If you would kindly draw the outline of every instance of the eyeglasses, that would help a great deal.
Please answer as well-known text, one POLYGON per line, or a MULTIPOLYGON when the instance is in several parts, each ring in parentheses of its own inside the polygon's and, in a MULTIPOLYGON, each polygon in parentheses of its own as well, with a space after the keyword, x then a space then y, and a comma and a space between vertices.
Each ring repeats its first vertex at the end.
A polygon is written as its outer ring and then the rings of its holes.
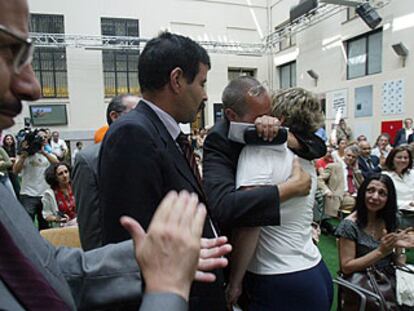
POLYGON ((13 38, 16 42, 5 44, 0 44, 0 49, 10 49, 13 56, 13 68, 15 73, 19 74, 25 66, 31 63, 33 56, 34 46, 32 40, 29 38, 24 38, 8 29, 4 26, 0 24, 0 34, 2 33, 8 36, 13 38))
POLYGON ((267 81, 264 81, 264 82, 250 88, 247 93, 248 93, 249 96, 256 97, 267 91, 268 87, 268 85, 267 81))

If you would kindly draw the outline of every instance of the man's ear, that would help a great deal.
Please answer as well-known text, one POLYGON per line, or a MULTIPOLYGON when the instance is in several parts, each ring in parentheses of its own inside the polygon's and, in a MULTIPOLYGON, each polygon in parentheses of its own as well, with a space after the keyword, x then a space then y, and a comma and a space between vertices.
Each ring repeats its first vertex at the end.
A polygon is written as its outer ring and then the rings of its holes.
POLYGON ((110 119, 113 121, 114 121, 119 118, 119 113, 115 111, 111 111, 109 114, 110 119))
POLYGON ((234 111, 234 110, 230 108, 226 108, 225 110, 224 108, 224 113, 226 117, 229 121, 235 121, 237 119, 237 115, 234 111))
POLYGON ((182 87, 183 87, 184 80, 184 75, 183 70, 179 67, 175 67, 170 73, 170 86, 174 93, 179 93, 182 87))

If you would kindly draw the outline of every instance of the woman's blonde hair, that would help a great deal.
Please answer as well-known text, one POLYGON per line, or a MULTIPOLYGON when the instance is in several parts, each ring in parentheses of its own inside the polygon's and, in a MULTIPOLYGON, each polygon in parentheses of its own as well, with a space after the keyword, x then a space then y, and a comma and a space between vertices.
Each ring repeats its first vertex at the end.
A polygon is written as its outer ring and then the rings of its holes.
POLYGON ((272 115, 278 118, 283 118, 284 120, 283 125, 287 127, 292 131, 297 132, 306 132, 313 133, 318 129, 324 125, 324 116, 321 107, 320 101, 316 95, 302 88, 290 88, 288 89, 279 91, 274 93, 272 97, 272 115))

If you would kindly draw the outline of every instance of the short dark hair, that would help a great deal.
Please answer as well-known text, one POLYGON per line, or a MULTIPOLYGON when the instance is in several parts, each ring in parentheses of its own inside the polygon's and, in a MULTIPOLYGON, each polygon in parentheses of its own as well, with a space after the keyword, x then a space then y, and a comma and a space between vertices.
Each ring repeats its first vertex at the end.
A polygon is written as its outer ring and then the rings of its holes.
POLYGON ((231 108, 238 116, 242 116, 247 113, 248 108, 247 103, 247 95, 249 90, 254 87, 258 87, 261 85, 259 81, 253 77, 249 76, 241 76, 237 78, 232 80, 231 80, 224 90, 222 96, 223 109, 231 108))
POLYGON ((110 117, 110 113, 113 111, 117 112, 118 113, 122 113, 126 108, 124 104, 123 105, 123 100, 124 98, 130 96, 134 96, 130 94, 122 94, 114 97, 111 100, 107 107, 106 113, 106 117, 108 125, 111 125, 113 121, 112 120, 110 117))
POLYGON ((388 155, 386 159, 385 165, 388 170, 393 171, 395 170, 394 161, 395 156, 400 152, 406 151, 408 154, 409 158, 409 162, 407 168, 405 168, 402 172, 402 174, 404 174, 410 170, 412 168, 413 164, 413 160, 411 151, 408 145, 400 145, 400 146, 393 148, 388 155))
POLYGON ((57 188, 59 185, 58 180, 56 174, 57 168, 62 165, 67 167, 70 175, 71 171, 71 167, 68 163, 64 162, 60 162, 58 163, 54 163, 52 164, 46 169, 44 174, 46 182, 48 183, 53 190, 57 189, 57 188))
POLYGON ((139 82, 142 92, 159 90, 169 82, 171 71, 178 67, 181 68, 188 83, 192 83, 199 70, 200 63, 207 65, 210 69, 210 59, 206 50, 190 38, 168 32, 162 32, 159 36, 150 40, 146 45, 139 58, 138 67, 139 82))
POLYGON ((383 220, 385 224, 386 229, 388 233, 396 230, 397 226, 397 218, 396 216, 398 208, 397 207, 397 199, 396 192, 394 184, 392 180, 389 176, 382 174, 376 173, 368 176, 363 182, 358 190, 358 192, 354 209, 357 213, 357 224, 362 228, 366 227, 368 220, 368 211, 365 204, 365 200, 367 188, 371 181, 377 180, 383 183, 387 189, 388 194, 387 201, 384 208, 377 212, 377 217, 383 220))

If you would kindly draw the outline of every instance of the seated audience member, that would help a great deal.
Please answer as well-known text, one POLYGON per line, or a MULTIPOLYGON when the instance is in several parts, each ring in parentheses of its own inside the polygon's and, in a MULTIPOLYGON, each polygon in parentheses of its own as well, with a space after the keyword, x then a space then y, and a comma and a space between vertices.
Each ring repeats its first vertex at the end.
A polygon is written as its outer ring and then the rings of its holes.
MULTIPOLYGON (((374 266, 385 274, 394 281, 390 283, 395 284, 395 274, 394 263, 402 263, 399 257, 400 253, 400 248, 414 247, 414 235, 411 235, 404 231, 398 234, 396 233, 397 223, 396 218, 397 204, 395 188, 391 179, 387 176, 376 173, 369 176, 362 184, 358 192, 355 209, 352 213, 340 223, 335 233, 338 238, 340 271, 348 278, 355 272, 361 272, 372 266, 374 266)), ((343 308, 340 310, 357 310, 357 306, 359 298, 350 294, 343 297, 343 308)), ((396 298, 387 299, 389 303, 387 310, 400 310, 396 305, 396 298)), ((374 310, 371 305, 370 310, 374 310)))
POLYGON ((17 197, 18 196, 20 191, 20 183, 17 175, 13 173, 13 166, 16 160, 16 142, 14 136, 10 134, 8 134, 4 136, 3 141, 3 147, 6 152, 8 155, 13 165, 8 169, 8 175, 11 182, 15 193, 17 197))
MULTIPOLYGON (((312 178, 311 192, 307 196, 295 197, 281 204, 280 208, 281 218, 281 226, 245 227, 233 230, 234 250, 231 260, 230 284, 228 290, 229 307, 237 301, 237 297, 241 291, 241 283, 246 270, 246 288, 250 299, 249 310, 253 311, 290 310, 330 310, 333 293, 331 277, 322 259, 319 251, 312 240, 311 225, 313 217, 313 208, 316 185, 316 175, 313 163, 302 158, 295 164, 295 155, 285 144, 281 146, 245 146, 242 150, 238 162, 236 182, 237 188, 246 191, 258 185, 271 185, 286 181, 294 170, 299 169, 298 163, 312 178)), ((275 94, 273 98, 273 108, 272 115, 280 120, 282 124, 297 133, 313 133, 323 123, 323 116, 319 101, 315 95, 301 88, 292 88, 275 94)))
POLYGON ((386 170, 383 172, 390 177, 394 183, 397 193, 397 202, 399 210, 414 210, 414 174, 412 171, 413 160, 411 152, 407 146, 402 145, 393 149, 389 154, 386 160, 386 170))
POLYGON ((12 194, 15 195, 14 189, 12 184, 9 178, 8 170, 13 166, 13 164, 4 148, 0 146, 0 183, 2 183, 5 187, 9 189, 12 194))
POLYGON ((392 147, 390 144, 390 137, 388 133, 383 133, 378 136, 375 144, 373 150, 372 148, 371 154, 376 156, 380 159, 380 163, 381 167, 385 166, 385 161, 389 153, 392 149, 392 147))
POLYGON ((76 206, 71 184, 71 179, 70 175, 71 171, 69 165, 63 162, 58 162, 60 163, 50 165, 45 172, 45 181, 49 184, 50 188, 45 191, 42 196, 43 212, 43 216, 47 222, 53 226, 66 226, 77 225, 76 220, 76 206))
POLYGON ((76 142, 75 150, 73 152, 71 157, 72 165, 76 162, 75 161, 77 155, 83 148, 83 143, 81 141, 77 141, 79 142, 76 142))
POLYGON ((339 124, 336 129, 336 135, 338 143, 339 146, 339 141, 344 138, 349 142, 353 141, 354 139, 352 129, 348 126, 343 118, 341 118, 339 122, 339 124))
POLYGON ((343 137, 338 139, 338 149, 333 151, 332 153, 332 157, 335 163, 336 162, 343 162, 345 155, 345 149, 348 145, 348 140, 345 138, 343 137))
POLYGON ((337 217, 339 211, 343 211, 348 212, 352 210, 355 204, 355 198, 358 189, 363 180, 363 176, 357 165, 357 159, 359 155, 359 148, 356 146, 350 146, 345 149, 345 157, 343 162, 334 163, 328 164, 323 173, 318 176, 318 186, 325 196, 325 215, 332 217, 337 217))
POLYGON ((334 148, 330 146, 327 146, 327 152, 325 156, 317 160, 316 159, 315 165, 318 175, 321 174, 328 164, 333 163, 334 161, 332 157, 332 153, 334 150, 334 148))
POLYGON ((65 141, 59 138, 60 136, 59 132, 57 131, 53 131, 52 133, 52 137, 50 141, 50 145, 52 149, 52 153, 56 155, 57 158, 61 161, 63 161, 68 151, 68 148, 65 141))
POLYGON ((409 143, 408 138, 409 140, 409 136, 413 134, 413 119, 411 118, 406 118, 403 123, 403 128, 399 129, 397 133, 394 140, 394 146, 396 147, 402 144, 406 144, 409 143))
POLYGON ((358 142, 356 143, 360 143, 362 141, 368 141, 366 136, 362 134, 358 136, 356 141, 358 142))
POLYGON ((361 151, 360 155, 358 158, 358 165, 365 179, 369 174, 376 173, 381 172, 381 168, 379 165, 380 160, 377 156, 371 155, 371 147, 368 141, 361 141, 358 145, 361 151))

